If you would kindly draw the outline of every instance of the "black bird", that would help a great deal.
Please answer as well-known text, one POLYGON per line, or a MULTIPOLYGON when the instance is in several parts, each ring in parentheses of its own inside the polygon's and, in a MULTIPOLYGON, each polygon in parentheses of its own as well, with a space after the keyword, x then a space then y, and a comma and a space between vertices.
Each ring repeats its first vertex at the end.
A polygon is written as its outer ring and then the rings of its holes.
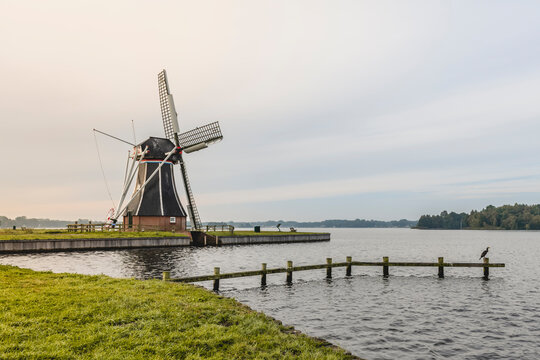
POLYGON ((484 250, 481 254, 480 259, 484 258, 487 254, 489 249, 489 247, 487 247, 486 250, 484 250))

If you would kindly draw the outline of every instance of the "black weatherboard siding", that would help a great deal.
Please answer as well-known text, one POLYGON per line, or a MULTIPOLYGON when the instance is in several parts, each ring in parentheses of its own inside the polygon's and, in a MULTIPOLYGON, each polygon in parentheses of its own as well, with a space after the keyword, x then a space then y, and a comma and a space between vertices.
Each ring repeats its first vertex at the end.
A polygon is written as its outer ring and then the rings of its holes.
MULTIPOLYGON (((185 217, 186 213, 178 197, 178 193, 174 181, 174 164, 179 159, 175 153, 164 163, 156 174, 136 197, 131 200, 126 209, 125 215, 130 213, 134 216, 158 216, 185 217)), ((142 150, 147 149, 144 157, 140 162, 135 190, 136 191, 146 182, 166 157, 168 152, 175 148, 173 143, 167 139, 151 137, 139 145, 142 150)))

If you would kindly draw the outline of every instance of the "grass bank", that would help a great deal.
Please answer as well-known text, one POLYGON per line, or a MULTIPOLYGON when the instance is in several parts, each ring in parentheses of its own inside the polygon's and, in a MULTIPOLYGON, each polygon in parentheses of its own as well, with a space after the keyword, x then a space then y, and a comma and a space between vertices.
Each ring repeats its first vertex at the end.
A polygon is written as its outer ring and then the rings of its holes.
POLYGON ((5 229, 0 229, 0 241, 5 240, 33 240, 40 239, 44 240, 55 239, 86 239, 121 238, 155 237, 187 237, 187 235, 170 232, 156 231, 134 232, 105 231, 87 232, 81 233, 69 232, 63 229, 50 229, 52 230, 40 229, 14 230, 5 229))
POLYGON ((146 281, 71 274, 57 274, 40 272, 0 265, 0 359, 225 359, 349 359, 354 358, 341 349, 329 347, 327 343, 296 333, 293 329, 283 326, 264 315, 251 310, 232 299, 222 297, 201 288, 184 284, 167 283, 157 280, 146 281))

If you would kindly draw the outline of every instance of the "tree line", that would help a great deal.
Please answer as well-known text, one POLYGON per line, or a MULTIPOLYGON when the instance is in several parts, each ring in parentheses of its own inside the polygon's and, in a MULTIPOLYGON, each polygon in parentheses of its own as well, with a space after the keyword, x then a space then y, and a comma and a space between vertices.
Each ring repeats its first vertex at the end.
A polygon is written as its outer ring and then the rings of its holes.
POLYGON ((238 228, 247 228, 256 226, 267 227, 275 227, 279 224, 285 228, 293 227, 306 228, 399 228, 408 228, 416 225, 417 221, 407 220, 406 219, 387 221, 358 219, 352 220, 333 219, 335 220, 328 220, 309 222, 290 221, 280 220, 273 220, 254 222, 253 221, 247 222, 215 222, 205 223, 205 225, 232 225, 238 228))
POLYGON ((462 228, 479 229, 494 229, 517 230, 540 230, 540 205, 516 204, 512 205, 505 205, 497 207, 490 205, 480 211, 473 210, 468 214, 443 211, 440 215, 422 215, 415 227, 423 229, 458 229, 462 228))
MULTIPOLYGON (((14 226, 18 227, 39 228, 63 228, 70 224, 74 223, 74 221, 60 220, 56 220, 36 218, 28 218, 25 216, 21 216, 11 219, 5 216, 0 216, 0 228, 11 228, 14 226)), ((77 221, 80 223, 88 223, 89 219, 78 219, 77 221)))
MULTIPOLYGON (((344 220, 337 219, 333 220, 327 220, 311 222, 288 221, 282 220, 271 220, 255 222, 255 221, 240 222, 236 221, 226 222, 205 222, 204 225, 232 225, 238 228, 248 228, 256 226, 269 227, 276 227, 279 223, 284 228, 294 227, 303 228, 388 228, 392 227, 407 228, 415 226, 418 221, 406 220, 406 219, 387 221, 358 219, 352 220, 344 220)), ((20 216, 13 219, 4 216, 0 216, 0 228, 11 228, 12 226, 34 228, 64 228, 68 224, 73 224, 75 220, 57 220, 34 218, 28 218, 25 216, 20 216)), ((77 223, 88 223, 90 219, 78 219, 77 223)))

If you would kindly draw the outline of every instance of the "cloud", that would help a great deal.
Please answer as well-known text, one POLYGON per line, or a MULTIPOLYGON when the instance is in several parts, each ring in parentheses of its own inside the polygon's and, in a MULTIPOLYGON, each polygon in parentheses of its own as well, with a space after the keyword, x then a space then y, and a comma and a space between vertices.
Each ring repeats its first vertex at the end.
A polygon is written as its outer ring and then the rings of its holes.
POLYGON ((356 194, 396 192, 436 193, 440 196, 470 198, 476 194, 482 197, 506 193, 531 192, 540 192, 540 172, 526 171, 519 174, 514 173, 510 179, 504 171, 478 174, 471 173, 462 168, 443 171, 423 171, 391 173, 338 180, 307 182, 301 184, 212 193, 203 193, 198 196, 198 203, 207 206, 223 204, 260 203, 303 199, 324 198, 356 194), (521 177, 530 177, 525 180, 521 177))

